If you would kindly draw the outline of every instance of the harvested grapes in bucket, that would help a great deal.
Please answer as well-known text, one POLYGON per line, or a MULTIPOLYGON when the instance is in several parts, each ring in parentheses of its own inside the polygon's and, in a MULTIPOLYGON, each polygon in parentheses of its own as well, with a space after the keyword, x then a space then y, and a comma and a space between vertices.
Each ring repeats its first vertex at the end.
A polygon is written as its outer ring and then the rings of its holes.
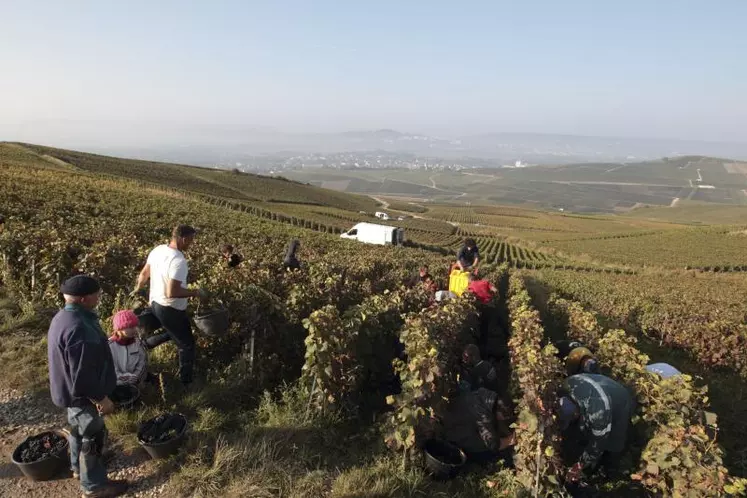
POLYGON ((64 452, 67 444, 66 438, 54 432, 46 432, 30 438, 20 450, 20 461, 23 463, 29 463, 38 461, 50 457, 59 455, 64 452))
POLYGON ((144 423, 139 435, 139 439, 146 444, 157 444, 166 442, 172 440, 183 432, 186 422, 182 415, 175 414, 162 414, 155 418, 144 423))

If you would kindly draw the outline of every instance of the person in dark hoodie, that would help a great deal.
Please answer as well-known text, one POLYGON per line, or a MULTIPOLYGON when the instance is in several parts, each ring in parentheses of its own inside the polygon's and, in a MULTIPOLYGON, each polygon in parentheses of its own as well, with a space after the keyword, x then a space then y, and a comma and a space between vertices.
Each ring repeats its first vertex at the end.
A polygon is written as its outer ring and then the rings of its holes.
POLYGON ((489 361, 481 359, 481 354, 478 346, 474 344, 468 344, 464 349, 462 355, 462 378, 465 387, 469 390, 476 390, 480 388, 486 388, 496 392, 499 390, 497 370, 489 361))
POLYGON ((283 265, 286 270, 293 270, 300 269, 301 265, 296 255, 297 251, 300 246, 300 241, 294 238, 289 244, 283 261, 283 265))
POLYGON ((67 410, 67 418, 71 428, 69 439, 71 464, 74 476, 79 477, 84 497, 114 497, 125 493, 128 487, 127 481, 108 480, 102 456, 103 448, 107 432, 102 415, 111 414, 115 408, 109 396, 116 388, 116 375, 107 337, 102 329, 95 311, 99 303, 101 291, 99 283, 89 276, 79 275, 65 281, 61 288, 66 304, 53 318, 48 333, 48 353, 50 389, 54 405, 67 410))
POLYGON ((484 388, 480 388, 474 391, 461 392, 450 401, 442 419, 443 424, 444 438, 464 451, 469 461, 477 463, 497 460, 502 456, 508 456, 502 452, 515 443, 514 433, 508 428, 507 409, 496 392, 484 388))

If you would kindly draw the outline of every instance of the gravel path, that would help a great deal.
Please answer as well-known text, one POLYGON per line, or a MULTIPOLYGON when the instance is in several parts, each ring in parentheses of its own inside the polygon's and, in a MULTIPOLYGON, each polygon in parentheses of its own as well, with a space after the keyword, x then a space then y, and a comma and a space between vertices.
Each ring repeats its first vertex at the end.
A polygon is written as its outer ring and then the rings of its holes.
MULTIPOLYGON (((0 497, 48 498, 60 498, 81 496, 79 484, 69 472, 49 481, 41 482, 33 482, 25 478, 11 460, 12 452, 25 438, 33 434, 56 428, 64 428, 66 424, 63 411, 56 407, 47 399, 39 398, 10 389, 0 388, 0 497)), ((164 484, 169 475, 159 471, 158 467, 142 449, 129 453, 122 452, 114 443, 113 449, 116 456, 108 463, 109 477, 113 479, 127 479, 131 484, 130 491, 124 496, 137 497, 155 497, 164 495, 164 484)))

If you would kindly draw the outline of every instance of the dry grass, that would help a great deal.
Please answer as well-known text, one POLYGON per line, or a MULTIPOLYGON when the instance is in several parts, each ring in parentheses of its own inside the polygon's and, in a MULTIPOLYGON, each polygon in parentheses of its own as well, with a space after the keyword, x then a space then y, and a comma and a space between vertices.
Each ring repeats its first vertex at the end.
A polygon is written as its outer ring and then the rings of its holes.
POLYGON ((48 311, 44 310, 33 304, 20 302, 3 291, 0 295, 0 376, 3 380, 3 386, 36 393, 46 389, 48 385, 47 340, 46 335, 52 315, 48 311))
MULTIPOLYGON (((209 407, 199 411, 205 432, 193 435, 184 463, 169 483, 169 490, 174 496, 218 497, 320 497, 324 496, 343 498, 419 496, 426 497, 480 497, 495 496, 485 484, 486 473, 477 471, 448 482, 432 481, 419 464, 403 469, 400 457, 391 454, 384 446, 375 428, 361 427, 360 421, 345 419, 336 414, 305 413, 307 399, 303 390, 296 386, 288 386, 277 398, 267 394, 263 395, 248 424, 238 431, 214 433, 219 425, 212 423, 216 416, 209 407)), ((501 489, 508 489, 513 475, 505 471, 495 481, 501 489)))
POLYGON ((330 496, 336 498, 394 496, 426 496, 425 491, 427 487, 426 477, 424 473, 418 469, 402 470, 400 459, 385 457, 369 464, 351 468, 341 473, 333 483, 330 496))

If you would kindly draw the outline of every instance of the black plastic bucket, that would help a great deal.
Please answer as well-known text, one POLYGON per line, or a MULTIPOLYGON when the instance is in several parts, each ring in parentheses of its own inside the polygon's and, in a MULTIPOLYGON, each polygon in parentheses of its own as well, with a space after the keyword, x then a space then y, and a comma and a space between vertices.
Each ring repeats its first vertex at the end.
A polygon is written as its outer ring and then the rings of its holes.
POLYGON ((154 459, 164 459, 178 452, 186 437, 186 433, 188 425, 185 415, 180 414, 170 413, 166 413, 160 415, 141 424, 137 434, 138 442, 148 453, 154 459), (147 434, 157 422, 160 417, 171 417, 170 422, 168 426, 175 431, 174 436, 167 440, 155 442, 151 441, 146 441, 147 434))
POLYGON ((33 481, 43 481, 48 480, 54 477, 70 467, 69 452, 69 444, 65 432, 55 430, 30 436, 17 446, 12 455, 12 461, 21 471, 25 476, 33 481), (21 461, 21 450, 27 444, 30 439, 49 433, 53 433, 61 437, 65 440, 64 448, 50 456, 33 462, 25 463, 21 461))
POLYGON ((453 478, 465 464, 467 459, 466 454, 458 447, 446 441, 437 439, 431 439, 425 442, 424 451, 426 468, 435 478, 442 479, 446 479, 453 478))
POLYGON ((138 387, 134 385, 124 384, 126 385, 117 385, 115 389, 109 397, 118 409, 128 409, 134 406, 140 397, 140 391, 138 387))
POLYGON ((224 309, 217 310, 212 310, 208 312, 195 315, 194 320, 196 327, 205 334, 211 336, 217 336, 224 333, 228 330, 230 323, 228 310, 224 309))

